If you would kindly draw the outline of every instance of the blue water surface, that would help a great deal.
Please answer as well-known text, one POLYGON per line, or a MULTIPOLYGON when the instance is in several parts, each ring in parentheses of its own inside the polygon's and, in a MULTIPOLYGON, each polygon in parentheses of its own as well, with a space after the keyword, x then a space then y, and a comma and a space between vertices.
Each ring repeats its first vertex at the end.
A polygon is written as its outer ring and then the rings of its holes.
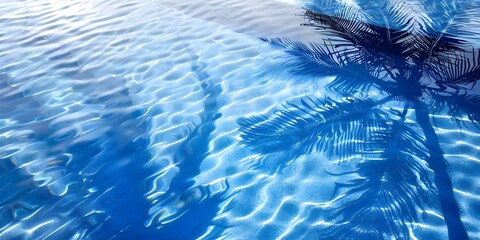
POLYGON ((352 239, 480 239, 480 204, 478 174, 480 167, 480 91, 476 83, 480 78, 479 22, 479 1, 364 1, 360 0, 316 1, 239 1, 69 0, 18 0, 0 2, 0 239, 352 239))

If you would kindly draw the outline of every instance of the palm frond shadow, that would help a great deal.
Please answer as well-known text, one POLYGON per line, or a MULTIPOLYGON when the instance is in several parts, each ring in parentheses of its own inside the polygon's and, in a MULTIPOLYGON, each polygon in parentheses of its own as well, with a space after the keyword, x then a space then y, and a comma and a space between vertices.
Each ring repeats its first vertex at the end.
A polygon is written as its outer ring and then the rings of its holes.
POLYGON ((324 239, 411 239, 412 224, 420 221, 419 215, 426 206, 439 209, 443 214, 450 239, 469 239, 460 217, 461 213, 453 193, 452 181, 447 171, 447 163, 434 128, 432 114, 447 114, 462 124, 480 127, 479 95, 475 84, 480 78, 480 50, 471 47, 462 37, 471 33, 478 14, 462 7, 473 3, 445 2, 432 6, 423 1, 382 1, 368 5, 348 5, 342 1, 316 0, 305 4, 305 26, 312 27, 325 38, 321 43, 301 43, 279 38, 262 40, 287 52, 285 66, 294 74, 304 78, 321 80, 326 76, 331 76, 335 79, 326 86, 330 92, 341 97, 320 99, 307 96, 294 103, 288 102, 272 116, 261 115, 242 118, 238 120, 242 142, 260 156, 255 167, 274 173, 301 156, 313 153, 323 153, 324 159, 335 159, 356 165, 357 171, 338 174, 354 176, 354 180, 337 184, 334 206, 328 209, 333 225, 325 230, 324 239), (392 102, 403 104, 403 111, 391 110, 392 102), (409 112, 414 113, 414 117, 406 117, 409 112))
MULTIPOLYGON (((0 108, 0 119, 8 119, 15 123, 2 127, 1 131, 24 132, 31 132, 30 136, 26 136, 14 144, 21 147, 24 142, 28 143, 25 148, 9 156, 8 162, 19 162, 26 165, 30 165, 32 169, 17 167, 9 170, 11 179, 21 182, 32 182, 21 187, 23 193, 17 195, 3 194, 12 197, 12 209, 16 208, 16 202, 24 202, 27 218, 13 218, 9 224, 16 224, 20 220, 30 224, 43 221, 57 215, 68 221, 58 224, 64 231, 52 231, 48 228, 37 231, 33 238, 43 238, 48 237, 62 239, 72 238, 81 231, 85 239, 94 236, 101 238, 111 238, 114 233, 118 238, 138 236, 149 237, 148 232, 143 230, 143 219, 148 213, 148 203, 137 190, 145 176, 152 174, 142 167, 150 157, 141 136, 145 131, 146 123, 139 118, 131 119, 139 114, 135 110, 123 111, 116 115, 103 118, 97 122, 99 128, 107 126, 116 126, 116 130, 110 130, 98 137, 80 141, 73 138, 55 139, 59 129, 55 127, 55 118, 47 117, 49 110, 34 97, 29 95, 22 89, 9 85, 6 77, 0 75, 0 99, 5 105, 0 108), (68 189, 62 194, 57 194, 55 189, 63 189, 64 181, 68 189), (112 160, 127 160, 120 166, 112 164, 112 160), (83 219, 76 216, 84 216, 87 211, 93 212, 83 219), (25 170, 27 174, 17 173, 25 170), (22 163, 25 159, 31 163, 22 163)), ((107 98, 94 104, 104 104, 113 107, 123 104, 133 106, 128 98, 107 98)), ((7 234, 6 238, 17 238, 25 234, 22 230, 11 234, 5 227, 0 234, 7 234)), ((9 183, 2 191, 11 192, 14 185, 9 183)), ((86 106, 90 105, 86 96, 86 106)))
POLYGON ((354 236, 364 239, 382 239, 386 236, 402 239, 409 238, 409 230, 410 224, 419 221, 419 208, 422 212, 424 204, 431 204, 430 196, 434 194, 428 168, 425 163, 427 155, 423 140, 411 129, 407 127, 401 121, 397 121, 387 130, 383 130, 373 134, 370 139, 374 147, 366 151, 373 154, 357 165, 358 169, 355 173, 359 177, 344 184, 337 186, 337 190, 345 197, 337 199, 338 206, 330 209, 332 217, 328 220, 338 223, 337 227, 332 228, 320 239, 330 239, 335 236, 341 239, 348 239, 354 236))
POLYGON ((204 109, 200 114, 201 122, 192 128, 174 155, 174 161, 179 171, 171 181, 168 190, 160 196, 152 199, 156 202, 150 211, 152 215, 147 222, 148 226, 152 225, 157 228, 157 236, 167 239, 196 239, 208 233, 208 238, 214 239, 221 238, 225 235, 224 230, 229 227, 227 222, 214 220, 222 209, 222 204, 228 201, 236 193, 230 193, 230 186, 227 178, 215 184, 196 184, 194 178, 201 173, 200 168, 202 162, 209 156, 209 145, 211 133, 215 130, 215 121, 221 117, 219 110, 221 106, 217 98, 223 92, 220 84, 214 82, 205 70, 205 66, 199 61, 198 56, 193 55, 191 67, 198 79, 204 96, 204 109), (209 232, 208 228, 214 226, 213 230, 209 232))
POLYGON ((256 167, 266 168, 271 172, 277 171, 300 156, 312 152, 323 152, 329 157, 340 155, 344 159, 348 158, 347 153, 355 154, 362 151, 355 142, 365 135, 369 128, 373 128, 380 124, 377 118, 384 113, 375 107, 380 103, 362 99, 346 98, 341 101, 337 101, 328 98, 322 99, 307 97, 302 99, 297 103, 288 103, 284 105, 284 109, 276 112, 274 116, 270 118, 266 116, 255 116, 239 119, 238 123, 242 130, 241 137, 243 142, 252 146, 253 150, 262 153, 263 156, 256 167), (350 111, 344 110, 350 107, 350 111))

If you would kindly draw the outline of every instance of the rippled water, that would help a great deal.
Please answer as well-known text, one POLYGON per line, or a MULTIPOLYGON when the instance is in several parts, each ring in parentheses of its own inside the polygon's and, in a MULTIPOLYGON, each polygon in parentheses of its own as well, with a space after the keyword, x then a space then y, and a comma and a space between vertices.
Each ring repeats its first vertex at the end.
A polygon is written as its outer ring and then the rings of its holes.
MULTIPOLYGON (((261 131, 273 134, 290 131, 289 126, 301 122, 300 117, 278 127, 273 116, 288 117, 290 109, 303 104, 317 112, 314 98, 337 97, 325 89, 325 83, 331 82, 336 74, 317 75, 316 79, 296 73, 295 66, 286 64, 289 52, 259 37, 286 37, 295 41, 323 41, 326 37, 303 25, 303 10, 291 1, 198 1, 108 0, 94 1, 21 0, 0 2, 0 206, 0 239, 285 239, 350 238, 335 229, 348 225, 357 205, 332 217, 331 212, 342 207, 346 200, 359 198, 362 194, 349 192, 344 186, 367 177, 364 172, 355 172, 357 165, 331 156, 336 150, 315 147, 295 157, 289 145, 303 135, 263 139, 261 131), (268 163, 270 153, 282 163, 268 163), (348 217, 342 222, 337 220, 341 214, 348 217), (305 104, 306 97, 314 100, 305 104)), ((480 163, 480 131, 470 117, 459 125, 451 111, 439 111, 430 115, 446 160, 455 198, 460 208, 461 220, 471 239, 480 239, 480 199, 477 193, 480 186, 476 178, 480 163)), ((423 208, 412 206, 421 218, 408 220, 408 239, 447 239, 447 227, 439 203, 438 188, 433 186, 421 185, 431 191, 423 208)), ((412 178, 425 179, 435 176, 421 156, 417 156, 425 172, 414 173, 412 178)), ((409 110, 405 117, 407 123, 415 122, 415 110, 409 110)), ((403 104, 389 103, 385 108, 401 111, 403 104)), ((363 236, 361 226, 356 239, 374 239, 363 236)), ((377 229, 375 221, 364 229, 377 229)), ((396 206, 402 203, 388 202, 384 206, 396 206)), ((393 222, 403 221, 390 216, 385 217, 393 222)), ((408 215, 398 206, 398 214, 408 215)), ((352 142, 346 137, 341 144, 352 142)), ((473 115, 478 116, 478 110, 474 108, 473 115)))

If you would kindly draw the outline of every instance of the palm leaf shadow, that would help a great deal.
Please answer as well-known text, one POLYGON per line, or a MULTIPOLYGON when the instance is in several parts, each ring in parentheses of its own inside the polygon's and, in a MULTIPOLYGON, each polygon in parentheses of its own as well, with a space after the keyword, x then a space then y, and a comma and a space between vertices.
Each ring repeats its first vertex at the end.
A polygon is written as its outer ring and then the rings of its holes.
MULTIPOLYGON (((304 44, 284 39, 261 39, 283 49, 287 54, 285 66, 294 74, 317 80, 328 75, 336 78, 326 86, 332 93, 350 98, 355 101, 304 98, 297 104, 286 103, 284 109, 271 116, 251 116, 238 120, 242 141, 261 156, 256 167, 272 171, 278 171, 290 162, 303 155, 321 151, 327 159, 338 158, 342 160, 358 158, 357 170, 353 173, 360 177, 345 184, 337 183, 340 198, 336 198, 336 207, 331 208, 333 225, 326 230, 325 239, 410 239, 411 224, 419 221, 417 209, 422 209, 425 204, 434 207, 427 196, 436 195, 448 229, 450 239, 469 239, 460 217, 460 210, 453 194, 453 189, 446 162, 431 120, 430 114, 446 112, 460 122, 470 121, 477 125, 479 112, 475 105, 479 103, 480 97, 475 92, 475 84, 480 78, 480 61, 478 50, 470 48, 468 43, 462 40, 462 34, 468 34, 463 25, 472 26, 471 19, 476 16, 473 12, 459 8, 458 3, 440 5, 448 12, 446 21, 427 21, 425 15, 417 16, 408 11, 409 3, 383 1, 364 12, 357 6, 347 6, 337 1, 317 0, 305 4, 306 26, 313 27, 325 37, 325 42, 304 44), (405 104, 402 112, 382 110, 391 100, 405 104), (405 122, 405 115, 412 110, 415 114, 414 124, 405 122), (376 103, 362 105, 357 102, 376 103), (379 91, 381 96, 370 94, 379 91)), ((434 7, 427 5, 424 10, 429 14, 438 12, 438 4, 434 7)))
MULTIPOLYGON (((0 191, 1 196, 0 201, 1 205, 0 210, 0 235, 8 237, 19 237, 7 231, 8 228, 19 220, 28 220, 30 214, 40 210, 46 205, 57 198, 51 196, 47 187, 39 188, 35 186, 40 182, 25 171, 30 172, 19 166, 24 164, 31 165, 38 165, 33 159, 39 156, 43 156, 43 152, 31 154, 26 157, 22 157, 22 151, 30 151, 35 150, 36 145, 32 144, 32 139, 41 138, 52 133, 48 127, 48 122, 43 119, 41 104, 30 96, 25 96, 20 89, 9 84, 11 78, 5 74, 0 74, 0 100, 2 104, 0 107, 0 130, 2 134, 0 138, 0 180, 2 184, 0 191), (37 200, 34 202, 28 198, 37 200), (13 212, 19 212, 15 216, 13 212)), ((46 169, 43 173, 36 173, 43 177, 47 177, 51 174, 55 174, 55 167, 51 167, 46 169)))
MULTIPOLYGON (((142 186, 146 176, 154 175, 143 166, 151 157, 147 149, 148 143, 141 137, 147 130, 147 123, 143 120, 141 111, 106 112, 102 122, 108 126, 117 126, 94 140, 73 142, 69 139, 61 143, 68 146, 64 151, 72 154, 69 167, 82 170, 92 184, 96 190, 87 194, 94 202, 84 200, 80 193, 76 199, 73 195, 63 199, 50 196, 47 188, 26 188, 13 193, 8 186, 0 191, 11 191, 6 196, 8 200, 23 193, 42 202, 28 205, 28 200, 24 205, 14 207, 30 213, 40 208, 45 210, 37 212, 37 216, 47 216, 53 212, 64 212, 74 216, 83 216, 85 209, 96 209, 103 213, 90 215, 79 223, 69 224, 74 228, 82 225, 86 230, 82 232, 82 236, 110 239, 128 239, 141 237, 149 239, 159 237, 171 237, 183 239, 201 237, 211 225, 218 225, 208 236, 218 239, 224 235, 223 231, 227 228, 226 224, 214 220, 221 208, 221 204, 232 196, 228 193, 230 186, 226 180, 214 185, 195 185, 193 178, 200 173, 200 164, 209 154, 208 149, 209 137, 215 128, 215 122, 220 116, 218 112, 220 107, 217 99, 222 90, 219 84, 213 83, 201 64, 195 57, 192 63, 192 71, 197 74, 205 98, 204 105, 205 109, 200 116, 202 122, 193 129, 175 156, 180 171, 171 184, 169 192, 164 195, 163 205, 184 203, 177 219, 173 220, 162 215, 162 227, 157 229, 145 228, 145 219, 148 219, 152 209, 149 201, 142 196, 142 186), (106 163, 101 163, 106 159, 120 159, 124 164, 110 166, 106 163), (66 209, 74 205, 74 209, 66 209), (90 161, 81 161, 86 158, 90 161), (49 197, 44 199, 44 194, 49 197)), ((51 136, 55 134, 50 119, 43 119, 42 106, 34 98, 26 96, 20 89, 12 87, 7 84, 8 79, 7 75, 0 75, 1 99, 8 104, 0 106, 0 116, 16 121, 14 126, 2 126, 3 130, 26 128, 34 131, 36 141, 52 145, 51 136), (35 109, 27 113, 25 109, 35 109)), ((117 106, 134 106, 132 102, 123 96, 128 95, 126 87, 118 91, 121 96, 101 99, 85 99, 86 103, 103 104, 113 109, 117 106)), ((6 177, 23 174, 13 172, 15 167, 2 163, 0 170, 10 172, 6 177)), ((68 230, 51 233, 50 237, 69 238, 72 231, 68 230)), ((31 181, 30 177, 11 178, 22 182, 31 181)), ((1 217, 8 213, 9 209, 0 209, 1 217)), ((84 194, 89 189, 80 189, 84 194)))
POLYGON ((423 211, 423 206, 431 203, 429 199, 433 193, 432 184, 428 176, 430 175, 424 161, 427 157, 426 149, 424 145, 424 140, 411 129, 407 127, 400 121, 395 121, 391 127, 374 133, 369 140, 373 146, 363 153, 370 154, 365 160, 357 165, 358 169, 355 173, 359 176, 345 184, 338 184, 337 191, 344 190, 340 198, 335 201, 341 204, 329 210, 332 216, 329 220, 336 223, 336 227, 328 229, 327 234, 320 236, 321 239, 330 239, 334 238, 347 239, 356 236, 362 239, 383 239, 386 235, 398 239, 409 239, 411 223, 420 221, 417 206, 423 211))
POLYGON ((192 58, 191 69, 197 76, 204 98, 204 109, 200 114, 201 122, 191 129, 174 155, 175 164, 179 171, 171 181, 167 191, 155 199, 156 204, 151 209, 152 215, 146 225, 155 225, 157 229, 157 236, 167 239, 196 239, 207 233, 209 238, 216 239, 224 236, 224 230, 228 227, 227 223, 215 220, 221 210, 221 204, 230 199, 233 194, 229 194, 230 186, 227 179, 215 184, 196 185, 194 178, 201 173, 200 166, 210 153, 209 146, 211 133, 215 130, 215 123, 221 116, 219 110, 221 106, 217 98, 223 92, 220 84, 213 81, 198 58, 195 54, 192 58), (212 231, 208 232, 208 228, 214 226, 212 231))
MULTIPOLYGON (((54 216, 60 213, 71 218, 67 224, 63 225, 64 231, 50 232, 46 229, 36 232, 36 237, 46 236, 61 238, 70 238, 80 228, 88 235, 90 231, 102 225, 108 225, 109 220, 104 224, 85 219, 76 219, 76 216, 83 216, 83 211, 90 209, 92 201, 85 201, 85 195, 94 199, 96 194, 88 192, 85 186, 90 186, 85 181, 83 185, 78 172, 86 163, 85 159, 94 160, 96 153, 101 152, 101 144, 105 144, 105 137, 81 146, 78 152, 74 150, 79 144, 71 144, 72 139, 55 140, 53 136, 59 135, 53 127, 55 123, 53 118, 48 118, 45 107, 32 96, 28 95, 22 89, 9 85, 7 76, 3 75, 0 78, 0 86, 2 95, 0 99, 4 105, 0 109, 0 118, 9 119, 10 123, 1 127, 3 131, 11 131, 21 135, 22 131, 30 134, 20 137, 10 144, 13 148, 24 147, 20 150, 6 155, 9 157, 2 162, 16 162, 17 166, 5 166, 2 171, 8 171, 4 177, 10 181, 14 179, 23 184, 20 191, 12 191, 12 184, 7 185, 3 190, 17 194, 8 194, 10 202, 3 202, 12 211, 22 211, 27 218, 21 217, 12 220, 9 224, 13 224, 18 220, 35 222, 54 216), (57 192, 68 186, 68 194, 57 192), (63 144, 70 145, 66 148, 62 147, 58 151, 58 146, 63 144), (22 204, 15 204, 15 202, 22 202, 22 204)), ((8 234, 22 234, 5 231, 6 236, 15 237, 8 234)), ((89 218, 94 219, 97 214, 91 214, 89 218)), ((100 177, 100 183, 108 182, 100 177)), ((118 139, 129 139, 124 136, 118 139)), ((111 125, 121 125, 117 122, 111 125)), ((131 180, 132 184, 137 183, 131 180)))
MULTIPOLYGON (((1 127, 3 132, 10 130, 21 132, 25 130, 33 132, 33 136, 14 143, 14 145, 22 146, 23 141, 29 141, 24 153, 15 154, 12 158, 35 160, 28 164, 35 169, 28 174, 16 173, 25 169, 12 166, 3 166, 0 171, 8 171, 7 179, 25 183, 18 194, 8 194, 12 201, 23 202, 20 204, 13 202, 10 210, 19 209, 26 215, 34 213, 27 220, 33 222, 46 219, 61 214, 69 222, 61 224, 62 231, 52 231, 48 228, 36 232, 36 237, 46 236, 62 239, 70 238, 77 233, 86 238, 94 237, 109 239, 142 237, 153 238, 152 232, 144 228, 144 219, 147 218, 149 202, 143 198, 141 188, 143 179, 151 173, 142 166, 151 158, 142 135, 146 132, 146 124, 139 116, 143 114, 137 110, 125 93, 126 87, 121 87, 115 92, 115 96, 111 95, 98 101, 95 96, 85 96, 84 108, 91 105, 102 104, 108 107, 102 118, 95 122, 95 129, 100 131, 108 125, 110 129, 99 136, 83 139, 75 138, 55 139, 62 127, 56 128, 55 118, 47 118, 44 106, 33 97, 27 95, 19 88, 10 86, 4 76, 0 76, 1 93, 5 93, 0 98, 5 104, 0 110, 0 117, 9 119, 15 123, 1 127), (68 194, 62 195, 52 194, 51 186, 65 178, 68 180, 68 194), (130 110, 116 111, 119 106, 130 110), (41 149, 29 148, 38 145, 41 149)), ((13 185, 9 184, 1 191, 12 192, 13 185)), ((14 162, 11 158, 2 162, 14 162)), ((11 236, 9 232, 4 232, 7 236, 11 236)))
MULTIPOLYGON (((324 152, 328 157, 350 153, 354 154, 361 151, 355 141, 365 135, 369 128, 379 124, 376 118, 384 113, 375 106, 381 103, 362 99, 346 98, 341 101, 336 101, 330 98, 322 99, 307 97, 300 100, 298 104, 286 103, 283 110, 277 111, 273 117, 269 118, 263 115, 244 118, 237 120, 241 130, 241 138, 243 142, 251 146, 253 150, 262 153, 263 157, 260 158, 256 168, 266 168, 271 172, 277 171, 300 156, 313 152, 324 152), (351 111, 344 111, 348 106, 351 111), (352 141, 344 142, 348 138, 352 141)), ((344 155, 342 159, 346 159, 350 156, 344 155)))

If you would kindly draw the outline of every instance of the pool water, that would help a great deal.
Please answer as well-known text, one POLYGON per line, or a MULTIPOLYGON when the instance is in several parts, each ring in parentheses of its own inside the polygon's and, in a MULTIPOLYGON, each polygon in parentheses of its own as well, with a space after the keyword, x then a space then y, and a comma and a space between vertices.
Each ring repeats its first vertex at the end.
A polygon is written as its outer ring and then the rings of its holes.
POLYGON ((14 0, 0 3, 0 239, 480 239, 480 184, 476 178, 480 169, 480 88, 475 84, 480 78, 480 55, 478 43, 480 15, 477 11, 480 1, 377 1, 306 1, 270 0, 266 1, 82 0, 14 0))

